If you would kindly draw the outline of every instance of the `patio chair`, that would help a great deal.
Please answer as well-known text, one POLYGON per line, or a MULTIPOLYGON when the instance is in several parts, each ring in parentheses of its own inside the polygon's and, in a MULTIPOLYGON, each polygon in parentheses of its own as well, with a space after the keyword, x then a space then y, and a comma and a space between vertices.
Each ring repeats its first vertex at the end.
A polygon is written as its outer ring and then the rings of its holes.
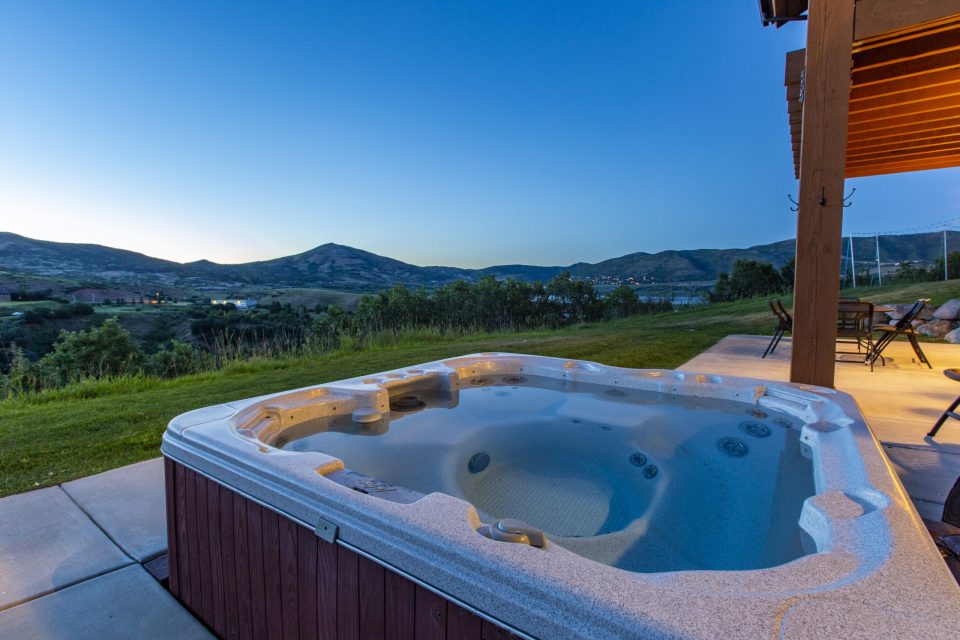
POLYGON ((872 371, 876 360, 880 359, 882 364, 886 365, 882 353, 886 347, 901 335, 906 336, 912 347, 920 363, 925 364, 932 369, 932 365, 926 357, 921 349, 911 322, 918 316, 929 299, 919 299, 911 308, 895 325, 880 325, 873 327, 873 330, 883 333, 875 342, 871 353, 866 359, 872 371))
POLYGON ((939 522, 924 519, 924 523, 948 567, 956 579, 960 584, 960 478, 958 478, 946 499, 942 516, 939 522))
MULTIPOLYGON (((843 343, 856 344, 858 352, 846 351, 837 351, 837 354, 852 354, 862 356, 866 361, 873 349, 872 331, 874 307, 872 303, 853 300, 840 300, 838 307, 837 341, 843 343)), ((838 362, 846 361, 837 357, 838 362)))
MULTIPOLYGON (((955 411, 960 403, 960 397, 958 397, 943 413, 927 435, 928 438, 934 438, 944 423, 949 418, 960 420, 960 414, 957 414, 955 411)), ((949 378, 956 381, 960 381, 960 369, 954 368, 944 370, 944 375, 949 378)), ((957 518, 960 519, 960 513, 957 518)))
POLYGON ((772 338, 766 349, 761 357, 764 358, 769 354, 773 353, 785 333, 792 333, 792 318, 779 299, 775 301, 767 301, 770 307, 777 320, 777 324, 772 338))

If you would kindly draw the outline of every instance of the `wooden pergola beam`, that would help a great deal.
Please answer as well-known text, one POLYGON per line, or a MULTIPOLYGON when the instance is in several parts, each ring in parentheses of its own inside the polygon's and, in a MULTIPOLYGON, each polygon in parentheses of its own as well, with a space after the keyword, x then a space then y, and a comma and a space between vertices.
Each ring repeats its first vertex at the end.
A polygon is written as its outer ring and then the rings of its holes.
POLYGON ((911 134, 853 140, 848 135, 848 158, 873 151, 912 148, 919 145, 934 144, 943 141, 960 140, 960 125, 933 129, 927 132, 920 132, 911 134))
POLYGON ((863 131, 848 131, 848 144, 858 144, 865 142, 888 140, 896 136, 915 136, 921 134, 925 135, 945 130, 960 125, 960 116, 928 121, 913 122, 903 125, 884 128, 867 129, 863 131))
POLYGON ((935 169, 952 168, 960 165, 960 155, 955 155, 951 156, 942 156, 934 161, 926 161, 880 164, 848 170, 847 177, 852 178, 899 173, 910 171, 931 170, 935 169))
POLYGON ((858 0, 856 8, 856 20, 853 40, 866 40, 889 32, 901 30, 921 23, 935 21, 960 13, 960 0, 858 0))
POLYGON ((836 323, 839 292, 843 200, 854 23, 854 0, 809 0, 802 119, 799 201, 794 298, 793 354, 791 360, 791 381, 828 387, 834 386, 836 323))
POLYGON ((854 52, 854 68, 862 70, 882 67, 906 61, 928 57, 958 49, 958 44, 954 32, 958 25, 952 22, 943 26, 916 34, 872 45, 867 45, 854 52))
POLYGON ((944 85, 960 82, 960 68, 951 68, 920 75, 903 78, 896 78, 884 82, 867 85, 854 85, 851 90, 851 105, 859 101, 888 96, 896 96, 902 93, 933 88, 944 85))
POLYGON ((847 157, 848 163, 857 159, 871 156, 875 154, 890 153, 903 153, 940 148, 945 145, 960 144, 960 133, 928 138, 911 138, 906 142, 889 142, 882 144, 862 145, 858 147, 853 147, 848 143, 847 157))
POLYGON ((939 145, 933 145, 927 148, 911 150, 903 150, 896 152, 882 152, 854 158, 847 157, 847 170, 851 171, 866 166, 875 166, 890 163, 902 163, 907 164, 916 162, 935 161, 940 158, 960 155, 960 146, 956 143, 946 143, 939 145))
POLYGON ((960 101, 952 94, 918 102, 910 102, 861 111, 851 112, 849 116, 849 122, 851 126, 861 123, 877 123, 905 116, 915 119, 946 110, 954 110, 960 105, 960 101))
POLYGON ((923 75, 953 68, 960 66, 960 50, 949 50, 926 56, 898 61, 888 65, 877 66, 866 69, 853 69, 853 86, 861 86, 904 78, 923 75))
POLYGON ((956 97, 960 94, 960 79, 958 81, 925 88, 903 91, 899 93, 880 96, 850 102, 850 115, 870 112, 889 107, 915 105, 915 108, 922 109, 932 101, 950 97, 957 101, 956 97))
MULTIPOLYGON (((908 114, 870 121, 850 123, 849 134, 856 134, 872 132, 898 130, 902 127, 918 126, 918 121, 916 114, 908 114)), ((935 123, 942 123, 938 126, 949 126, 943 122, 953 121, 960 117, 960 106, 952 106, 927 113, 922 121, 925 126, 935 123)))

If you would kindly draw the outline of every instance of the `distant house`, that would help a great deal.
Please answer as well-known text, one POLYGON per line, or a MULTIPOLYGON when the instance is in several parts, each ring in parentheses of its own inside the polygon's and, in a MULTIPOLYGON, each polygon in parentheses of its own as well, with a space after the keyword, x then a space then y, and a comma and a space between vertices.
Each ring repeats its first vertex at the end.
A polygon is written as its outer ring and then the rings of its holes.
POLYGON ((223 305, 230 304, 234 305, 237 310, 249 310, 255 308, 258 302, 254 299, 211 299, 210 304, 213 305, 223 305))

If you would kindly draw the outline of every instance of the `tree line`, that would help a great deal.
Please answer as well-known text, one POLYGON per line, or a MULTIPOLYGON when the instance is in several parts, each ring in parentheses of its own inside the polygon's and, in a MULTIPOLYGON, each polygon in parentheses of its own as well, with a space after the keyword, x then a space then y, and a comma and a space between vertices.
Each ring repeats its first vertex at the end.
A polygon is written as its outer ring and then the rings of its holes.
POLYGON ((708 301, 713 302, 727 302, 747 298, 784 294, 792 290, 794 281, 795 259, 791 258, 785 265, 778 270, 769 262, 753 260, 739 259, 735 262, 730 273, 720 272, 714 287, 708 294, 708 301))
MULTIPOLYGON (((10 344, 0 361, 0 397, 61 387, 76 381, 134 375, 173 377, 218 368, 228 363, 253 357, 275 357, 324 354, 342 348, 364 348, 384 338, 426 331, 439 335, 548 329, 673 309, 671 300, 642 301, 631 287, 623 284, 602 296, 590 282, 575 279, 566 271, 547 283, 485 277, 474 283, 458 281, 430 290, 399 284, 386 291, 362 296, 352 312, 335 305, 311 308, 275 302, 266 308, 240 312, 231 305, 194 305, 187 310, 191 337, 190 341, 169 340, 138 343, 115 317, 77 331, 61 331, 48 352, 31 357, 17 343, 10 344)), ((37 322, 62 316, 65 312, 39 312, 28 321, 37 322)), ((93 310, 74 305, 71 313, 87 313, 93 310)))

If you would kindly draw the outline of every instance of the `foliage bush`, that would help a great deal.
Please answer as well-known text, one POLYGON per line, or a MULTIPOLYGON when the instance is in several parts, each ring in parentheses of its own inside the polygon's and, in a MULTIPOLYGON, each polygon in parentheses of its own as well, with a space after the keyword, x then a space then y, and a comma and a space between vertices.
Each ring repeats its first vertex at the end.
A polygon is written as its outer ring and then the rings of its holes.
POLYGON ((741 259, 735 262, 731 274, 724 272, 719 273, 714 289, 707 295, 711 302, 727 302, 747 298, 782 294, 792 289, 794 269, 793 259, 778 271, 773 265, 767 262, 741 259))
POLYGON ((147 371, 156 376, 164 378, 173 378, 199 372, 208 368, 209 356, 198 350, 193 345, 175 340, 173 340, 167 345, 150 356, 147 363, 147 371))
MULTIPOLYGON (((939 255, 929 269, 915 263, 907 261, 901 262, 895 276, 896 280, 904 282, 926 282, 944 280, 944 258, 939 255)), ((950 252, 947 257, 947 273, 948 279, 955 279, 960 278, 960 252, 950 252)))
POLYGON ((40 360, 41 377, 51 380, 56 384, 64 384, 84 378, 101 378, 118 376, 141 372, 145 357, 143 352, 131 337, 128 331, 121 326, 116 318, 110 318, 100 326, 74 332, 62 331, 51 352, 40 360))

